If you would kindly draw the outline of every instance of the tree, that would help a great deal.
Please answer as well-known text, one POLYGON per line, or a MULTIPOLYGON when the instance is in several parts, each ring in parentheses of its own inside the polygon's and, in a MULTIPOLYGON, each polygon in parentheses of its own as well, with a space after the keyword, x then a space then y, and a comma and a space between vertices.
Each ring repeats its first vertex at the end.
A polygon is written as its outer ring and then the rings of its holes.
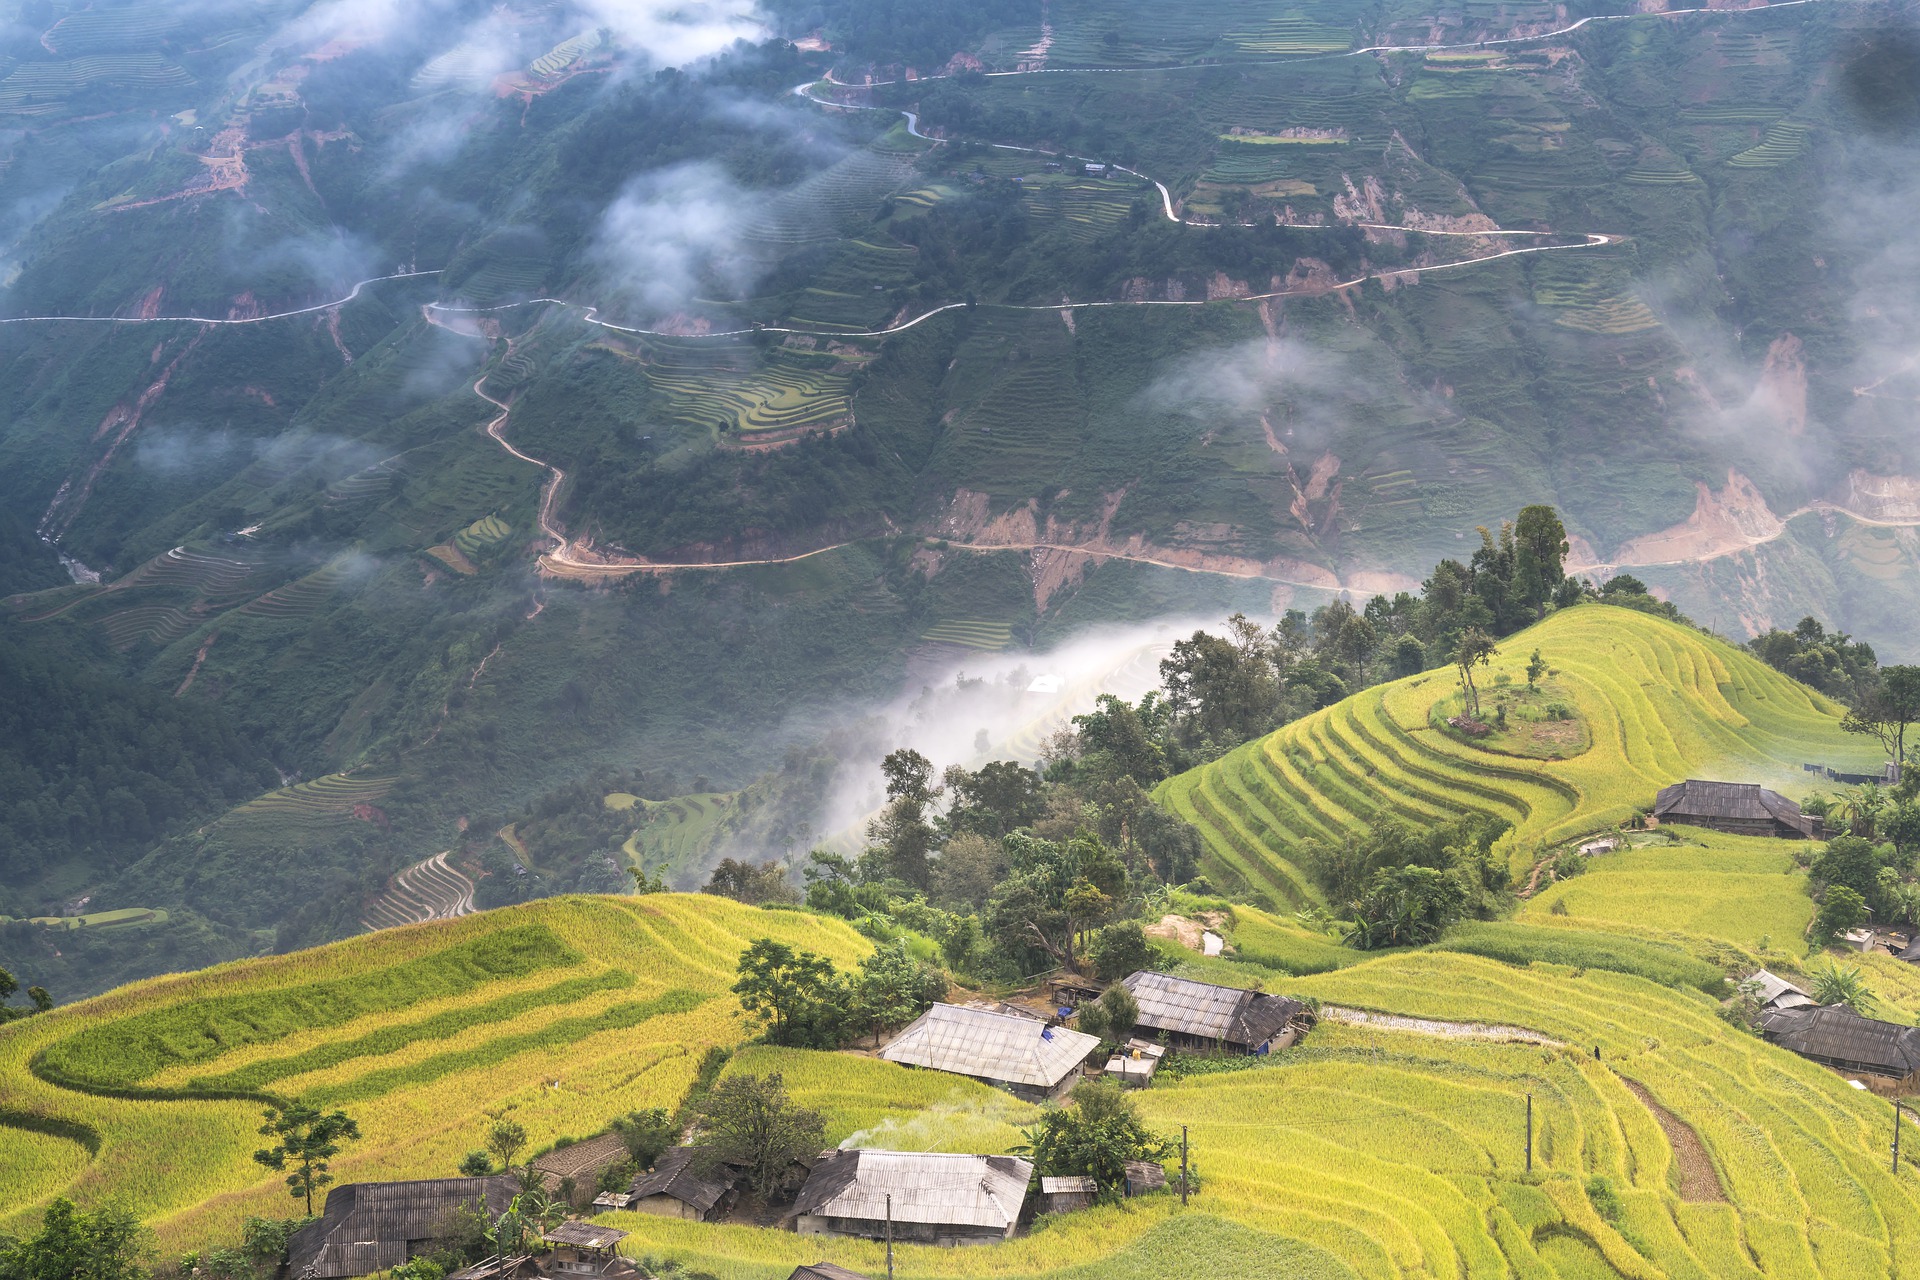
POLYGON ((490 1175, 493 1171, 492 1157, 484 1150, 473 1150, 466 1153, 461 1159, 457 1167, 459 1174, 468 1177, 482 1177, 490 1175))
POLYGON ((1061 843, 1016 832, 1005 840, 1011 871, 988 905, 985 928, 991 938, 1030 961, 1049 959, 1072 968, 1078 934, 1126 895, 1128 873, 1114 852, 1096 838, 1085 834, 1061 843))
POLYGON ((1563 565, 1570 548, 1564 525, 1553 507, 1545 505, 1529 505, 1520 510, 1513 527, 1513 591, 1519 600, 1537 611, 1550 597, 1564 576, 1563 565))
POLYGON ((1894 762, 1906 762, 1906 740, 1909 727, 1920 722, 1920 666, 1885 666, 1880 669, 1878 682, 1860 697, 1844 719, 1842 726, 1846 731, 1870 736, 1878 740, 1894 762))
MULTIPOLYGON (((54 1007, 54 1000, 43 987, 36 985, 29 988, 27 992, 32 1008, 21 1008, 0 1003, 0 1024, 16 1019, 47 1011, 54 1007)), ((18 980, 7 970, 0 967, 0 1002, 4 1002, 18 990, 18 980)))
POLYGON ((527 1130, 516 1121, 502 1117, 496 1119, 488 1131, 485 1141, 486 1150, 499 1162, 503 1170, 511 1169, 515 1157, 525 1146, 528 1140, 527 1130))
POLYGON ((1548 665, 1543 658, 1540 650, 1536 648, 1531 655, 1526 666, 1526 677, 1530 689, 1536 689, 1540 679, 1548 669, 1548 665))
POLYGON ((829 960, 766 937, 751 942, 738 963, 739 977, 732 989, 745 1012, 766 1021, 765 1037, 772 1044, 807 1047, 822 1039, 830 1020, 826 999, 836 971, 829 960))
POLYGON ((1814 937, 1823 943, 1848 932, 1866 921, 1870 914, 1865 898, 1859 893, 1843 884, 1832 884, 1824 893, 1814 923, 1814 937))
POLYGON ((752 905, 773 901, 796 902, 800 896, 787 882, 784 868, 772 861, 760 864, 725 857, 714 869, 708 883, 701 891, 752 905))
POLYGON ((656 1107, 632 1112, 612 1122, 612 1128, 622 1139, 636 1165, 643 1170, 652 1169, 662 1154, 676 1142, 677 1129, 669 1113, 663 1108, 656 1107))
POLYGON ((120 1209, 107 1207, 91 1211, 79 1210, 70 1200, 59 1196, 46 1207, 38 1234, 14 1241, 0 1236, 0 1276, 7 1280, 143 1280, 147 1274, 142 1264, 149 1251, 149 1236, 136 1217, 120 1209))
POLYGON ((947 978, 910 955, 901 941, 866 956, 847 981, 841 1011, 850 1026, 866 1030, 877 1042, 881 1034, 906 1025, 947 994, 947 978))
POLYGON ((1079 1012, 1079 1030, 1107 1041, 1120 1042, 1130 1035, 1139 1019, 1139 1008, 1130 990, 1116 982, 1105 990, 1097 1000, 1084 1005, 1079 1012))
POLYGON ((1868 1014, 1874 1002, 1874 998, 1860 969, 1852 966, 1844 968, 1830 961, 1823 971, 1815 972, 1811 995, 1821 1006, 1844 1005, 1863 1016, 1868 1014))
POLYGON ((1103 927, 1094 933, 1088 945, 1087 955, 1094 968, 1095 976, 1104 981, 1114 981, 1150 966, 1154 953, 1138 921, 1120 921, 1103 927))
POLYGON ((1480 713, 1478 691, 1473 676, 1474 666, 1487 666, 1499 652, 1491 636, 1475 625, 1463 633, 1456 651, 1455 664, 1459 667, 1466 696, 1468 713, 1477 718, 1480 713))
POLYGON ((700 1107, 695 1172, 711 1173, 723 1164, 740 1167, 751 1190, 764 1199, 789 1185, 795 1168, 819 1154, 825 1139, 825 1119, 819 1112, 793 1104, 786 1091, 780 1072, 763 1076, 744 1074, 725 1077, 714 1086, 700 1107))
POLYGON ((1865 901, 1870 901, 1878 892, 1881 866, 1872 844, 1866 839, 1852 835, 1842 835, 1829 840, 1812 860, 1809 869, 1814 879, 1829 885, 1845 886, 1857 894, 1865 901))
POLYGON ((1096 1183, 1098 1200, 1106 1203, 1119 1199, 1124 1192, 1128 1162, 1137 1160, 1164 1161, 1173 1144, 1144 1126, 1135 1104, 1115 1082, 1101 1080, 1083 1083, 1074 1090, 1072 1106, 1047 1111, 1036 1126, 1026 1131, 1025 1153, 1033 1160, 1036 1176, 1092 1176, 1096 1183))
POLYGON ((968 832, 995 839, 1037 820, 1042 810, 1041 776, 1013 761, 991 761, 976 772, 955 765, 943 775, 947 791, 954 799, 946 818, 947 829, 955 833, 968 832))
POLYGON ((328 1163, 345 1141, 356 1140, 361 1136, 356 1122, 340 1111, 323 1114, 317 1108, 296 1101, 281 1108, 268 1107, 262 1113, 266 1121, 257 1132, 278 1140, 274 1146, 254 1152, 253 1159, 267 1168, 282 1172, 293 1166, 286 1179, 291 1196, 304 1197, 308 1216, 313 1216, 313 1192, 333 1182, 328 1163))
POLYGON ((1458 872, 1419 866, 1401 866, 1377 871, 1365 897, 1353 904, 1354 923, 1347 936, 1347 944, 1362 950, 1388 946, 1417 946, 1431 943, 1463 915, 1470 894, 1458 872))
POLYGON ((932 869, 934 900, 951 908, 976 909, 983 906, 1004 878, 1008 868, 1007 858, 1000 840, 968 832, 951 837, 932 869))
POLYGON ((944 788, 932 786, 932 763, 914 750, 902 748, 889 754, 882 762, 888 800, 880 816, 868 824, 868 838, 876 844, 873 853, 890 874, 923 893, 930 885, 929 855, 938 834, 927 818, 927 808, 944 793, 944 788))

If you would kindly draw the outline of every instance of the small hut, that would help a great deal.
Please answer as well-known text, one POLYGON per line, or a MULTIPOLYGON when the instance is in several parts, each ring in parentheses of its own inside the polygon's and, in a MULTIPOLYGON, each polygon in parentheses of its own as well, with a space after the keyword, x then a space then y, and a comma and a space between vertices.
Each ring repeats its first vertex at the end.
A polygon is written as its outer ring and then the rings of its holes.
POLYGON ((830 1262, 822 1261, 814 1264, 797 1267, 789 1276, 787 1280, 869 1280, 866 1276, 830 1262))
POLYGON ((580 1221, 567 1221, 545 1233, 542 1238, 555 1249, 542 1261, 542 1270, 555 1277, 635 1277, 641 1274, 633 1264, 617 1255, 616 1246, 628 1233, 621 1230, 580 1221))
POLYGON ((1097 1182, 1092 1176, 1075 1176, 1042 1177, 1039 1210, 1046 1213, 1066 1212, 1091 1207, 1095 1202, 1098 1192, 1097 1182))
POLYGON ((1797 804, 1776 792, 1754 784, 1687 779, 1658 791, 1653 815, 1663 823, 1680 823, 1733 834, 1815 840, 1824 839, 1823 819, 1803 813, 1797 804))
POLYGON ((1763 968, 1755 972, 1747 981, 1756 985, 1756 994, 1763 1012, 1778 1010, 1817 1007, 1817 1002, 1804 990, 1763 968))
POLYGON ((1164 1167, 1159 1163, 1142 1160, 1126 1161, 1126 1193, 1128 1197, 1144 1195, 1163 1190, 1167 1187, 1167 1177, 1164 1167))
POLYGON ((1051 1027, 1034 1019, 938 1002, 891 1041, 879 1055, 887 1061, 968 1076, 1005 1089, 1030 1102, 1055 1100, 1071 1086, 1075 1070, 1099 1046, 1097 1038, 1065 1027, 1051 1027))
POLYGON ((1262 1053, 1294 1044, 1304 1025, 1305 1006, 1299 1001, 1248 990, 1221 986, 1140 970, 1123 982, 1140 1008, 1136 1027, 1164 1033, 1170 1046, 1196 1053, 1222 1049, 1247 1053, 1262 1053))
POLYGON ((1166 1052, 1165 1046, 1137 1038, 1130 1038, 1126 1044, 1116 1049, 1106 1064, 1105 1075, 1125 1087, 1143 1087, 1150 1083, 1166 1052))
POLYGON ((1862 1017, 1843 1005, 1779 1010, 1762 1015, 1761 1026, 1764 1038, 1811 1060, 1842 1070, 1891 1078, 1909 1087, 1920 1084, 1920 1029, 1862 1017))
POLYGON ((411 1181, 351 1183, 334 1187, 327 1196, 322 1216, 292 1234, 288 1242, 288 1276, 293 1280, 331 1280, 368 1275, 400 1265, 447 1235, 461 1206, 477 1205, 493 1216, 505 1212, 520 1188, 517 1179, 507 1175, 475 1178, 462 1177, 411 1181))
POLYGON ((660 1157, 653 1170, 635 1179, 630 1188, 627 1207, 631 1211, 695 1221, 707 1221, 729 1210, 737 1196, 738 1173, 725 1165, 707 1175, 696 1174, 692 1167, 697 1148, 683 1146, 671 1148, 660 1157))
POLYGON ((795 1229, 802 1234, 852 1236, 949 1246, 1001 1242, 1010 1237, 1020 1220, 1033 1170, 1031 1162, 1016 1157, 849 1149, 825 1152, 815 1164, 794 1205, 795 1229))

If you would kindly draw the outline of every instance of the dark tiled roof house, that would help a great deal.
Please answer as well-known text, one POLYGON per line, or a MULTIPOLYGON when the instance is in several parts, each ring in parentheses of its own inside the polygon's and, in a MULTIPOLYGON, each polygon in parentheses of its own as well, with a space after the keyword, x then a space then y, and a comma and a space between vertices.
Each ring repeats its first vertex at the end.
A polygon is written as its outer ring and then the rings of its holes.
POLYGON ((445 1236, 456 1212, 462 1205, 481 1205, 492 1215, 505 1212, 519 1188, 516 1178, 498 1175, 409 1181, 350 1183, 330 1189, 321 1218, 298 1230, 288 1239, 288 1280, 327 1280, 363 1276, 395 1267, 445 1236))
POLYGON ((1663 788, 1657 796, 1653 815, 1663 823, 1679 823, 1735 834, 1817 840, 1825 838, 1822 818, 1803 813, 1797 804, 1776 792, 1754 784, 1689 779, 1663 788))

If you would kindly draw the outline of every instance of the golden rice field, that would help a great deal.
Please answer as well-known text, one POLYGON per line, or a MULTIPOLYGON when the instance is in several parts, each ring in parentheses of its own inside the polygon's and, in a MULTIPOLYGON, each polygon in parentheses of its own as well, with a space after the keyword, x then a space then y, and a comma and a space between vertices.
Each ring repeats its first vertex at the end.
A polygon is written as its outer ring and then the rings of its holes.
POLYGON ((1208 843, 1208 874, 1276 904, 1314 902, 1319 895, 1293 858, 1301 841, 1335 839, 1387 814, 1422 823, 1476 811, 1506 818, 1515 828, 1508 845, 1522 871, 1540 849, 1615 824, 1650 806, 1659 787, 1690 776, 1766 783, 1793 795, 1805 792, 1801 762, 1877 768, 1879 756, 1862 738, 1842 733, 1838 705, 1767 667, 1744 651, 1680 624, 1613 606, 1590 604, 1560 612, 1501 643, 1499 655, 1479 679, 1489 689, 1501 674, 1523 684, 1526 659, 1537 648, 1573 695, 1575 713, 1586 723, 1593 746, 1568 760, 1542 760, 1499 755, 1455 737, 1432 722, 1433 705, 1455 693, 1457 678, 1450 667, 1366 690, 1162 784, 1155 797, 1201 830, 1208 843))
POLYGON ((245 1214, 285 1215, 292 1205, 278 1179, 253 1162, 262 1092, 348 1109, 366 1135, 334 1163, 339 1181, 450 1175, 462 1154, 478 1146, 490 1111, 509 1108, 536 1146, 596 1131, 631 1108, 677 1103, 709 1046, 737 1044, 746 1033, 730 992, 738 952, 760 935, 795 941, 848 965, 871 948, 843 924, 795 913, 763 912, 709 896, 558 898, 451 921, 387 930, 317 949, 143 982, 0 1030, 0 1232, 21 1227, 54 1194, 127 1208, 153 1224, 164 1249, 230 1241, 245 1214))
MULTIPOLYGON (((1115 1275, 1179 1276, 1534 1277, 1545 1279, 1888 1276, 1920 1246, 1920 1168, 1888 1172, 1886 1103, 1850 1089, 1842 1079, 1726 1025, 1709 999, 1615 973, 1541 965, 1519 968, 1472 956, 1413 953, 1368 960, 1343 971, 1295 981, 1292 989, 1347 1006, 1440 1019, 1529 1027, 1566 1043, 1550 1048, 1322 1023, 1303 1046, 1264 1068, 1157 1084, 1138 1096, 1145 1116, 1164 1133, 1187 1125, 1203 1191, 1184 1214, 1172 1195, 1060 1218, 1026 1238, 990 1249, 896 1248, 897 1274, 904 1278, 1115 1275), (1631 1083, 1694 1131, 1711 1161, 1711 1179, 1683 1185, 1670 1139, 1631 1083), (1535 1170, 1525 1170, 1525 1096, 1535 1103, 1535 1170)), ((838 1055, 750 1050, 743 1069, 781 1068, 797 1097, 829 1114, 829 1139, 916 1149, 1010 1149, 1022 1105, 966 1081, 838 1055), (1004 1147, 987 1146, 994 1125, 1008 1125, 1004 1147)), ((884 1248, 855 1240, 797 1240, 782 1232, 614 1214, 603 1219, 632 1231, 628 1252, 672 1259, 725 1280, 778 1280, 796 1263, 822 1257, 877 1275, 884 1248)))

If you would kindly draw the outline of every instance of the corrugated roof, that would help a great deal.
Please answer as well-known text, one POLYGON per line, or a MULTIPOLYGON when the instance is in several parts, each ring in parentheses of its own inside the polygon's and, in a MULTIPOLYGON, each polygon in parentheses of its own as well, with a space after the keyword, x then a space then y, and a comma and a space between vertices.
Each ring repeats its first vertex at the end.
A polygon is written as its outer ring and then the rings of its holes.
POLYGON ((492 1214, 504 1213, 520 1186, 515 1178, 499 1174, 490 1177, 354 1183, 337 1186, 328 1194, 322 1217, 292 1234, 288 1246, 290 1277, 310 1276, 322 1280, 366 1275, 396 1266, 407 1259, 409 1242, 432 1239, 444 1231, 457 1207, 481 1201, 492 1214))
POLYGON ((1920 936, 1916 936, 1913 942, 1904 950, 1895 957, 1906 962, 1920 963, 1920 936))
POLYGON ((610 1249, 629 1234, 625 1230, 579 1221, 567 1221, 545 1233, 543 1239, 551 1243, 577 1247, 610 1249))
POLYGON ((852 1271, 833 1263, 823 1261, 811 1265, 798 1267, 791 1274, 787 1280, 869 1280, 866 1276, 852 1271))
POLYGON ((1032 1163, 1015 1157, 901 1152, 857 1149, 829 1152, 818 1161, 795 1201, 794 1214, 808 1214, 879 1222, 888 1216, 887 1196, 892 1196, 891 1215, 895 1222, 978 1227, 1007 1232, 1017 1222, 1032 1175, 1032 1163))
POLYGON ((1790 993, 1802 997, 1807 997, 1807 993, 1802 989, 1763 968, 1752 975, 1749 980, 1757 984, 1760 1001, 1764 1005, 1774 1004, 1781 997, 1790 993))
POLYGON ((1784 1048, 1803 1055, 1841 1063, 1857 1064, 1901 1078, 1920 1069, 1920 1029, 1865 1018, 1843 1005, 1774 1011, 1762 1016, 1762 1026, 1768 1037, 1784 1048))
POLYGON ((693 1206, 703 1214, 712 1209, 738 1179, 722 1167, 722 1171, 710 1177, 699 1176, 690 1168, 698 1148, 682 1146, 671 1148, 661 1155, 653 1171, 634 1179, 630 1193, 635 1200, 655 1195, 666 1195, 693 1206))
POLYGON ((880 1054, 887 1061, 951 1072, 984 1079, 1050 1089, 1086 1059, 1099 1043, 1095 1037, 1063 1027, 1048 1028, 1032 1019, 971 1008, 938 1003, 900 1033, 880 1054))
POLYGON ((1811 831, 1813 820, 1796 804, 1779 793, 1752 783, 1737 783, 1689 779, 1662 789, 1657 795, 1654 813, 1659 818, 1675 813, 1680 819, 1695 817, 1745 821, 1778 821, 1805 831, 1811 831))
POLYGON ((1041 1182, 1041 1189, 1044 1194, 1071 1194, 1076 1193, 1097 1194, 1098 1186, 1096 1179, 1090 1176, 1079 1176, 1064 1176, 1042 1177, 1041 1182))
POLYGON ((1302 1006, 1296 1000, 1210 984, 1141 970, 1124 981, 1139 1007, 1138 1026, 1234 1044, 1251 1045, 1261 1044, 1283 1029, 1302 1006))

